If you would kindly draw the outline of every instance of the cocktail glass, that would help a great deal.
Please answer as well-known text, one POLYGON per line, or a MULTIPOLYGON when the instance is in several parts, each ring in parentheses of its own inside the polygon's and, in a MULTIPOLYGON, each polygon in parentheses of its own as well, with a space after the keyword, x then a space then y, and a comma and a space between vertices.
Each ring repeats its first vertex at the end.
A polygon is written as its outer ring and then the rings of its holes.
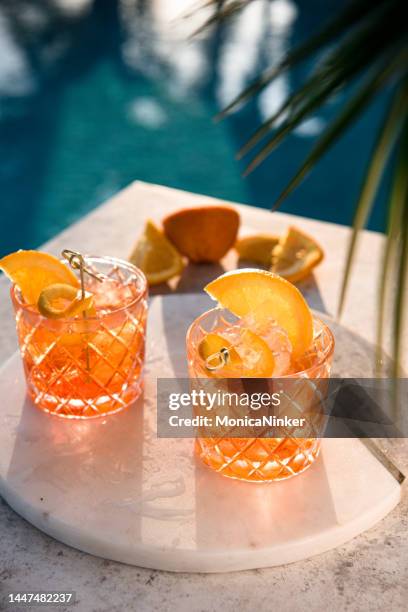
POLYGON ((17 286, 11 287, 11 296, 15 311, 19 343, 26 377, 28 392, 35 405, 46 412, 69 418, 90 418, 118 412, 134 402, 142 392, 142 375, 144 362, 147 309, 147 282, 142 272, 130 263, 110 257, 86 257, 86 265, 101 275, 101 282, 85 274, 85 289, 94 294, 94 311, 76 317, 54 320, 42 316, 37 309, 25 303, 17 286))
MULTIPOLYGON (((299 474, 312 465, 320 452, 321 440, 316 433, 316 437, 298 437, 292 436, 277 438, 247 438, 222 436, 202 437, 198 436, 195 443, 196 453, 206 465, 225 476, 246 481, 268 482, 286 479, 299 474)), ((334 339, 329 327, 314 316, 314 338, 312 347, 297 363, 292 365, 288 373, 278 377, 289 382, 301 381, 305 405, 313 405, 313 394, 319 394, 327 386, 316 384, 317 379, 327 379, 330 375, 334 346, 334 339)), ((204 313, 193 322, 187 333, 187 353, 189 373, 195 388, 205 386, 205 382, 199 382, 214 376, 214 372, 209 372, 205 360, 200 356, 198 346, 209 332, 222 334, 230 328, 236 318, 226 309, 215 308, 204 313)), ((317 415, 319 424, 312 431, 323 432, 324 420, 317 415)))

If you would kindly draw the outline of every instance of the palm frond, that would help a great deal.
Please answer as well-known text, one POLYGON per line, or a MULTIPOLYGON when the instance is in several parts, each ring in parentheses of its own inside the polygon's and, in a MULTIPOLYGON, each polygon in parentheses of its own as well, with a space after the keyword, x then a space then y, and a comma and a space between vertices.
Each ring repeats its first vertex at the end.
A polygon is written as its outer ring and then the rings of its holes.
POLYGON ((387 114, 371 157, 360 195, 356 207, 353 223, 353 228, 347 253, 346 264, 341 287, 338 309, 338 316, 341 316, 343 309, 350 278, 351 267, 354 259, 358 236, 361 229, 365 227, 374 201, 378 186, 380 182, 388 159, 393 146, 398 136, 403 122, 408 101, 408 89, 404 83, 397 92, 395 96, 390 110, 387 114))
MULTIPOLYGON (((395 315, 393 319, 393 378, 400 376, 400 358, 403 335, 405 308, 405 303, 407 287, 408 261, 408 197, 407 182, 406 180, 401 197, 403 201, 402 206, 401 224, 400 245, 397 269, 396 282, 395 315)), ((405 173, 408 166, 408 121, 406 121, 402 137, 402 162, 405 166, 405 173)))
MULTIPOLYGON (((400 40, 405 34, 405 28, 401 28, 399 34, 384 27, 381 22, 376 22, 373 27, 370 22, 346 37, 342 43, 332 51, 303 85, 285 100, 279 109, 259 127, 238 153, 238 158, 247 154, 251 148, 261 140, 281 117, 286 111, 290 116, 282 128, 282 137, 293 130, 302 120, 315 111, 344 85, 348 83, 363 70, 373 64, 373 58, 378 58, 378 62, 390 53, 390 47, 395 54, 400 45, 400 40)), ((275 135, 277 144, 282 140, 280 132, 275 135)), ((247 169, 246 175, 251 170, 247 169)), ((273 146, 268 151, 273 150, 273 146)))
MULTIPOLYGON (((280 63, 267 69, 247 87, 229 104, 217 115, 215 119, 222 119, 242 104, 257 94, 276 78, 287 70, 292 68, 335 40, 346 31, 352 29, 368 16, 377 24, 383 23, 383 17, 390 11, 389 0, 381 0, 374 5, 369 0, 358 0, 351 3, 335 18, 326 25, 323 29, 287 54, 280 63)), ((213 19, 217 19, 217 15, 213 15, 213 19)), ((391 1, 391 5, 396 3, 391 1)))
POLYGON ((215 10, 213 14, 198 28, 191 34, 191 38, 196 36, 211 26, 228 19, 255 0, 232 0, 228 1, 224 0, 211 0, 204 3, 200 8, 206 8, 213 6, 215 10))
POLYGON ((408 127, 406 122, 398 149, 396 163, 393 177, 391 193, 388 207, 389 211, 388 215, 387 234, 383 256, 379 287, 378 311, 377 324, 377 336, 376 343, 377 349, 376 364, 377 374, 380 375, 382 365, 381 361, 382 357, 382 350, 384 338, 384 328, 386 303, 392 278, 392 273, 395 262, 398 249, 398 237, 400 230, 403 225, 403 211, 408 195, 408 175, 407 171, 408 161, 408 127))
MULTIPOLYGON (((407 56, 407 52, 403 52, 395 58, 388 58, 372 71, 358 91, 348 102, 335 119, 323 133, 289 183, 280 195, 274 205, 274 209, 278 208, 284 199, 298 186, 319 160, 350 125, 354 121, 359 117, 362 111, 369 103, 377 92, 394 73, 395 66, 403 63, 407 56)), ((299 122, 296 116, 279 130, 273 137, 258 153, 246 169, 245 174, 249 173, 265 159, 283 137, 293 129, 299 122)))

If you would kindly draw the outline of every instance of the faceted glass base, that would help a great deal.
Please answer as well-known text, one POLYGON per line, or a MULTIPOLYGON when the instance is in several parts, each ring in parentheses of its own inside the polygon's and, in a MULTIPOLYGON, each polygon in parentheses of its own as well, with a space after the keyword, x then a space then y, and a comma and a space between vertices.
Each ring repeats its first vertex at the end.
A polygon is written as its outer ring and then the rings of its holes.
POLYGON ((226 438, 222 440, 199 438, 196 442, 196 453, 207 466, 227 477, 254 482, 269 482, 287 479, 299 474, 312 465, 320 451, 320 439, 264 439, 226 438))

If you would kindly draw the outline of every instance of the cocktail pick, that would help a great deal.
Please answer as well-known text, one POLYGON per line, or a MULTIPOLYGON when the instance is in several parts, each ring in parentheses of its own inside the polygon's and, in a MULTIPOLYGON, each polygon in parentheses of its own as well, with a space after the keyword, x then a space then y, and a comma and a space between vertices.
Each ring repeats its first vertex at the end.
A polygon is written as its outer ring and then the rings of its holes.
MULTIPOLYGON (((64 249, 61 254, 68 262, 72 269, 79 270, 81 289, 81 298, 85 299, 85 279, 84 277, 85 273, 102 283, 104 279, 103 275, 91 270, 86 264, 86 259, 80 252, 64 249)), ((86 368, 88 372, 90 369, 90 364, 89 347, 87 342, 85 351, 86 353, 86 368)), ((87 314, 84 310, 82 314, 84 320, 88 319, 87 314)))
POLYGON ((76 270, 79 270, 80 274, 81 290, 84 294, 85 290, 84 279, 84 273, 85 273, 102 283, 104 279, 104 275, 100 273, 90 269, 90 267, 86 265, 86 257, 77 251, 73 251, 68 249, 64 249, 61 254, 68 262, 71 267, 76 270))
POLYGON ((228 348, 222 347, 219 352, 217 352, 211 355, 205 360, 206 368, 210 371, 217 371, 223 368, 228 363, 230 356, 228 348))

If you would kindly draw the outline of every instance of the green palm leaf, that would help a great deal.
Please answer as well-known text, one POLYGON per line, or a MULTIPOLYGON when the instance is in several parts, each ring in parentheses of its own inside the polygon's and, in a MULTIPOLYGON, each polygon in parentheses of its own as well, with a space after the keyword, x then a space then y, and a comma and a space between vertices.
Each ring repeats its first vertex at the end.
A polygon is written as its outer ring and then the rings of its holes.
POLYGON ((365 227, 367 221, 372 208, 376 193, 392 148, 397 138, 404 119, 405 112, 408 102, 408 90, 404 84, 396 94, 392 104, 390 111, 386 116, 384 123, 380 131, 378 139, 373 151, 358 202, 356 206, 351 237, 347 255, 346 264, 340 295, 338 310, 339 317, 343 310, 347 290, 349 282, 351 269, 355 254, 355 251, 360 230, 365 227))
MULTIPOLYGON (((382 23, 382 19, 384 15, 389 9, 387 0, 378 2, 377 3, 374 11, 372 2, 365 0, 360 0, 351 3, 334 19, 323 29, 292 51, 288 53, 282 61, 277 65, 266 70, 244 90, 225 108, 215 118, 221 119, 258 93, 267 85, 281 74, 329 44, 345 31, 359 23, 367 14, 376 16, 377 23, 382 23)), ((215 14, 210 21, 212 23, 218 18, 215 14)), ((202 28, 206 27, 211 24, 207 22, 202 28)), ((237 6, 233 12, 235 12, 240 9, 237 6)))
POLYGON ((384 323, 386 300, 388 296, 392 274, 392 269, 395 263, 396 257, 398 250, 398 237, 401 227, 403 227, 403 212, 405 203, 408 196, 408 174, 406 170, 408 165, 408 126, 405 124, 403 135, 400 142, 394 174, 391 194, 389 202, 389 209, 387 233, 387 238, 385 244, 379 288, 379 314, 377 324, 377 371, 380 375, 384 328, 384 323))
MULTIPOLYGON (((224 0, 210 0, 199 7, 200 9, 209 7, 210 6, 214 6, 216 10, 213 15, 206 20, 198 29, 194 31, 191 37, 195 36, 214 24, 227 19, 250 4, 254 0, 231 0, 229 3, 224 0)), ((188 14, 183 17, 188 18, 189 14, 188 14)))
MULTIPOLYGON (((319 160, 344 132, 352 122, 356 120, 378 91, 393 74, 396 65, 402 64, 408 55, 405 51, 391 61, 389 57, 382 65, 371 73, 357 93, 348 102, 337 117, 326 129, 287 186, 282 192, 275 203, 274 208, 278 207, 287 196, 298 186, 319 160)), ((296 118, 274 136, 270 142, 265 145, 249 165, 246 171, 246 175, 266 158, 280 140, 280 133, 284 131, 283 136, 299 123, 296 118)))
MULTIPOLYGON (((274 115, 266 120, 241 149, 238 153, 238 157, 245 155, 259 140, 263 138, 285 111, 289 111, 289 118, 278 133, 273 137, 270 145, 267 149, 266 156, 270 153, 286 134, 293 130, 304 118, 311 114, 335 93, 340 87, 349 82, 362 70, 373 63, 373 56, 386 57, 388 62, 390 48, 393 49, 393 55, 400 47, 400 36, 397 36, 395 31, 384 30, 382 23, 375 23, 375 27, 366 25, 345 39, 341 45, 332 52, 298 91, 288 97, 274 115)), ((263 159, 262 155, 254 166, 259 164, 263 159)), ((401 28, 400 35, 404 35, 404 28, 401 28)), ((253 167, 247 169, 246 174, 250 172, 253 167)))
POLYGON ((402 136, 400 159, 399 165, 405 168, 405 176, 398 185, 400 191, 398 198, 402 204, 400 244, 399 254, 397 266, 396 281, 395 316, 393 322, 393 349, 394 363, 393 374, 396 379, 400 374, 400 358, 403 335, 405 308, 404 309, 407 287, 408 259, 408 182, 407 178, 408 158, 408 120, 406 120, 402 136))

